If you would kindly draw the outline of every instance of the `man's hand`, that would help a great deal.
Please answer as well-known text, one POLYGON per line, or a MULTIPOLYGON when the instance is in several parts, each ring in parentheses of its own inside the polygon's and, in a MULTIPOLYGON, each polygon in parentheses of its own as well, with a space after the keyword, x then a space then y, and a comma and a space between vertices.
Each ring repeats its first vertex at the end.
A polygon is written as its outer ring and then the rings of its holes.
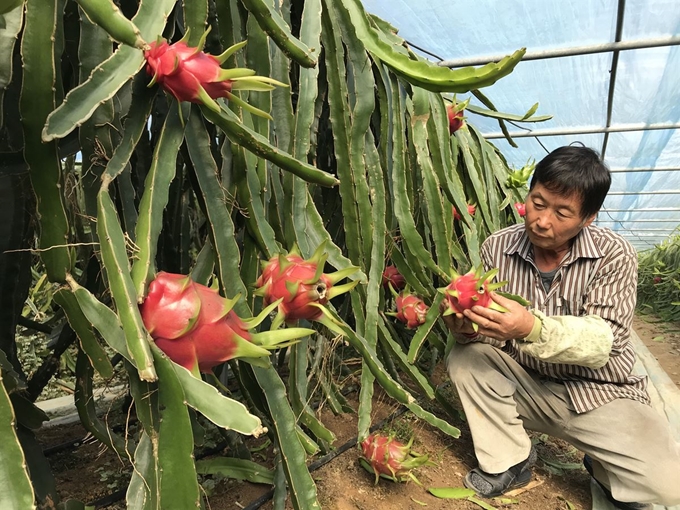
POLYGON ((535 318, 526 308, 515 301, 511 300, 492 292, 491 296, 494 301, 509 311, 501 312, 480 306, 475 306, 470 310, 465 310, 463 316, 468 320, 477 324, 479 333, 488 337, 503 341, 514 339, 524 338, 531 332, 535 318))
MULTIPOLYGON (((451 332, 455 334, 472 335, 475 333, 471 321, 464 317, 464 315, 460 313, 454 313, 446 316, 442 316, 443 321, 451 332)), ((448 305, 445 299, 440 305, 440 313, 444 313, 448 309, 448 305)))

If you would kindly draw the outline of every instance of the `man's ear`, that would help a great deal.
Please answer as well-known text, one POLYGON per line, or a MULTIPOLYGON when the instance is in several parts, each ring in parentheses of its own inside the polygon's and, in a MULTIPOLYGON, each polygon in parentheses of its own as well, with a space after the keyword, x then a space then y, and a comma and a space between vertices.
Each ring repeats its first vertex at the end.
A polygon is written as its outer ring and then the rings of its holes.
POLYGON ((597 213, 591 216, 583 221, 582 228, 584 228, 590 226, 595 219, 597 215, 597 213))

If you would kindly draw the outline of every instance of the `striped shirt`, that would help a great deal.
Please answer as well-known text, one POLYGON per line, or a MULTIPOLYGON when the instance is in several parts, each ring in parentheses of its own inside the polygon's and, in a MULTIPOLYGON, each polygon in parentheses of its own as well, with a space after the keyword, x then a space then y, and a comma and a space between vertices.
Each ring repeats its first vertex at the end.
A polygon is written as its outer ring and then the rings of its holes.
POLYGON ((609 230, 593 226, 586 227, 576 236, 569 251, 560 265, 548 292, 544 289, 539 270, 534 262, 532 245, 525 232, 525 224, 517 224, 491 235, 482 245, 482 258, 486 269, 499 268, 498 280, 510 282, 501 290, 521 295, 532 303, 532 307, 548 316, 570 315, 574 316, 597 315, 606 321, 613 330, 614 339, 608 362, 602 368, 593 369, 580 366, 545 362, 520 351, 515 340, 508 341, 502 349, 521 364, 549 378, 561 381, 565 384, 576 412, 581 413, 594 409, 618 398, 628 398, 648 404, 647 377, 631 375, 636 357, 630 338, 631 325, 636 303, 637 277, 637 256, 630 244, 617 234, 609 230))

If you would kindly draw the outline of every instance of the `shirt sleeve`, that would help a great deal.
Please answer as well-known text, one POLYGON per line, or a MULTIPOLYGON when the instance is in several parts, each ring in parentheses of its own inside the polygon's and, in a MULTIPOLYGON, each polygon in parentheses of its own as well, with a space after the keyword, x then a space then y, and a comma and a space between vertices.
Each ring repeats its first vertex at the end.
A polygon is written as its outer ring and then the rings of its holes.
POLYGON ((612 330, 605 320, 595 315, 590 315, 582 317, 568 316, 555 316, 549 317, 537 310, 531 311, 540 323, 540 332, 537 339, 533 343, 528 336, 525 341, 517 340, 517 346, 521 352, 546 362, 576 365, 597 369, 603 367, 608 361, 614 337, 612 330))

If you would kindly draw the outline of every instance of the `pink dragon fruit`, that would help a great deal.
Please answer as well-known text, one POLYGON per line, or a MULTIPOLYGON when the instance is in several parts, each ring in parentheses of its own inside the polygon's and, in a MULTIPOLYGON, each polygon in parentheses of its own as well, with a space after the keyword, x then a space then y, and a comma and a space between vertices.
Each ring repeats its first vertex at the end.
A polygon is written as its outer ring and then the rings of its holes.
POLYGON ((272 90, 275 86, 286 86, 285 84, 268 77, 256 76, 254 71, 246 68, 222 69, 221 65, 235 52, 244 46, 245 42, 234 45, 218 56, 211 55, 202 51, 209 29, 203 35, 197 47, 190 47, 186 43, 189 34, 188 30, 182 40, 172 44, 162 39, 151 43, 144 52, 147 73, 153 77, 150 85, 158 83, 179 101, 186 101, 203 104, 218 112, 220 108, 215 99, 222 97, 235 102, 255 114, 270 118, 269 114, 246 103, 231 93, 236 90, 256 90, 261 91, 272 90))
MULTIPOLYGON (((474 216, 476 212, 476 205, 472 204, 468 204, 467 207, 468 213, 470 216, 474 216)), ((462 217, 458 211, 455 207, 456 206, 452 206, 452 211, 454 219, 459 221, 462 220, 462 217)))
POLYGON ((360 459, 362 466, 369 472, 375 474, 375 483, 377 484, 380 477, 397 482, 405 481, 410 478, 418 482, 411 470, 426 464, 433 464, 428 459, 428 455, 419 455, 411 450, 413 438, 405 445, 392 437, 377 433, 373 433, 360 443, 363 455, 360 459))
POLYGON ((270 355, 268 350, 286 345, 293 340, 311 334, 313 330, 302 328, 289 328, 284 330, 253 333, 249 331, 262 322, 278 303, 264 309, 258 316, 245 320, 240 318, 232 309, 241 296, 226 300, 215 290, 193 282, 189 276, 160 272, 150 284, 148 294, 139 309, 145 326, 158 347, 176 363, 186 368, 196 375, 200 372, 210 372, 214 366, 237 357, 261 357, 270 355))
POLYGON ((524 203, 520 202, 515 202, 514 206, 518 213, 520 217, 524 217, 526 214, 526 206, 524 203))
POLYGON ((460 103, 455 102, 452 104, 447 105, 446 109, 449 123, 449 130, 451 136, 453 134, 465 125, 464 111, 470 101, 468 100, 460 103))
POLYGON ((416 328, 425 322, 427 313, 429 308, 422 299, 406 290, 398 294, 393 289, 396 298, 395 301, 397 312, 387 312, 387 314, 395 317, 406 325, 410 329, 416 328))
MULTIPOLYGON (((455 270, 451 270, 452 279, 448 287, 437 289, 446 296, 447 309, 443 312, 444 316, 456 313, 461 313, 475 306, 481 306, 503 312, 509 311, 494 301, 489 293, 507 284, 507 281, 490 283, 500 269, 494 268, 483 274, 483 267, 481 265, 463 275, 458 274, 455 270)), ((504 297, 515 301, 524 306, 529 306, 531 303, 521 296, 504 292, 496 292, 504 297)), ((473 329, 478 330, 478 324, 472 323, 473 329)))
MULTIPOLYGON (((481 265, 474 271, 471 271, 463 275, 458 274, 455 270, 451 270, 452 280, 448 286, 438 290, 446 295, 448 307, 443 315, 449 315, 455 313, 463 313, 464 310, 470 309, 474 306, 480 306, 506 312, 507 310, 492 300, 490 293, 508 283, 507 282, 489 283, 495 276, 498 272, 498 269, 492 269, 486 273, 482 274, 483 269, 481 265)), ((477 331, 477 325, 473 323, 473 328, 477 331)))
POLYGON ((354 288, 357 284, 358 280, 342 285, 334 285, 340 280, 356 272, 359 268, 352 266, 330 274, 323 274, 324 265, 328 255, 325 251, 325 243, 322 243, 310 259, 304 260, 295 247, 287 254, 279 254, 263 264, 263 271, 255 284, 257 288, 255 294, 263 297, 266 305, 279 301, 278 313, 273 322, 273 328, 284 322, 293 323, 299 319, 318 320, 324 312, 316 305, 324 305, 331 299, 354 288))
POLYGON ((382 275, 382 284, 385 289, 389 289, 390 286, 396 290, 402 290, 406 285, 406 281, 404 277, 393 264, 386 266, 382 275))

